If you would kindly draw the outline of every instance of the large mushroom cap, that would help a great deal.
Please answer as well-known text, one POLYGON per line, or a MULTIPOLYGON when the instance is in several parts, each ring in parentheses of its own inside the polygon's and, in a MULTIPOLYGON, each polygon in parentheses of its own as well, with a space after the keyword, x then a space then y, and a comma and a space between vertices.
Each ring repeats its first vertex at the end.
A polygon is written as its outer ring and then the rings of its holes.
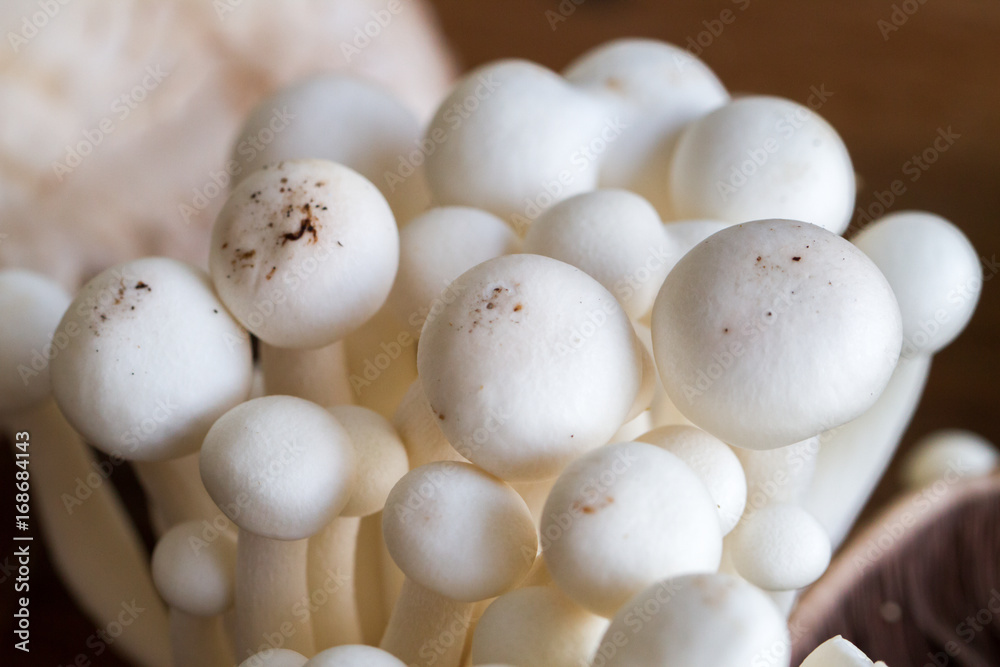
POLYGON ((829 537, 817 520, 801 507, 788 504, 774 504, 749 513, 740 522, 726 542, 732 546, 732 563, 741 576, 764 590, 783 591, 798 589, 812 583, 825 572, 831 558, 831 546, 829 537))
POLYGON ((642 381, 642 359, 633 329, 614 297, 589 275, 565 263, 535 255, 510 255, 487 261, 471 269, 452 283, 450 300, 436 317, 428 318, 421 336, 417 362, 422 387, 445 435, 459 453, 486 470, 505 479, 522 480, 553 477, 577 454, 606 443, 626 419, 642 381))
POLYGON ((207 277, 199 269, 168 258, 143 258, 108 269, 87 283, 74 299, 59 325, 57 336, 65 334, 68 344, 52 361, 51 372, 54 397, 67 420, 93 445, 109 454, 132 460, 165 460, 196 452, 214 420, 249 395, 254 372, 249 337, 218 300, 207 277))
POLYGON ((0 414, 18 412, 32 407, 51 395, 50 363, 70 341, 64 333, 56 340, 54 335, 59 323, 71 301, 70 295, 57 283, 39 274, 24 270, 9 269, 0 271, 0 313, 4 314, 0 329, 0 414))
POLYGON ((631 442, 604 446, 572 462, 557 480, 544 507, 540 529, 545 562, 556 584, 578 603, 596 613, 609 617, 630 597, 657 579, 695 572, 709 572, 718 569, 722 552, 722 535, 716 504, 697 474, 672 453, 648 443, 631 442))
POLYGON ((212 530, 206 522, 196 520, 178 524, 165 533, 157 543, 152 555, 152 576, 157 589, 169 606, 195 616, 206 617, 222 614, 233 605, 235 591, 236 543, 229 533, 212 530))
POLYGON ((786 220, 763 220, 730 227, 711 236, 688 253, 667 276, 653 309, 652 330, 656 361, 666 391, 679 410, 695 424, 730 444, 752 449, 768 449, 795 443, 855 418, 873 404, 889 380, 898 359, 902 340, 899 310, 889 284, 872 261, 848 241, 811 224, 786 220))
POLYGON ((245 178, 231 193, 215 223, 210 250, 210 272, 221 299, 240 322, 265 342, 276 347, 313 348, 330 344, 358 327, 375 314, 388 296, 398 265, 399 239, 394 217, 384 197, 371 182, 347 167, 323 160, 293 160, 266 166, 245 178))
POLYGON ((393 560, 407 576, 418 584, 450 599, 471 602, 499 595, 516 585, 529 571, 537 553, 537 534, 528 508, 515 490, 499 479, 469 464, 454 462, 436 462, 412 470, 400 480, 390 493, 382 517, 386 546, 393 560))
POLYGON ((210 496, 240 528, 263 537, 286 540, 304 539, 319 531, 342 510, 349 498, 355 481, 355 454, 348 433, 328 411, 306 400, 287 396, 269 396, 244 402, 224 414, 212 427, 205 439, 200 458, 201 477, 210 496))
POLYGON ((391 654, 378 648, 365 645, 343 645, 321 651, 307 661, 303 667, 406 667, 404 663, 391 654))

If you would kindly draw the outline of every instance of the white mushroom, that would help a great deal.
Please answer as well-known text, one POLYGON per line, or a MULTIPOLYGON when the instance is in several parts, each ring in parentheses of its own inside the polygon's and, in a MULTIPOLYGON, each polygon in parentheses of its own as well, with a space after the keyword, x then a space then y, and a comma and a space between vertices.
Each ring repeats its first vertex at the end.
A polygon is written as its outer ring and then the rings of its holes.
POLYGON ((268 648, 249 657, 240 663, 239 667, 302 667, 308 661, 307 657, 293 650, 281 648, 268 648))
POLYGON ((763 96, 749 96, 739 98, 693 122, 683 131, 674 150, 670 173, 670 196, 677 218, 710 218, 737 223, 767 218, 784 218, 806 221, 840 235, 847 227, 854 207, 855 183, 853 167, 845 145, 834 129, 810 108, 785 99, 763 96))
POLYGON ((466 74, 441 103, 425 134, 425 141, 436 148, 426 156, 426 172, 435 205, 467 205, 489 210, 522 231, 539 213, 553 203, 596 186, 600 160, 593 158, 587 146, 618 129, 606 120, 607 106, 573 87, 555 73, 536 64, 520 60, 503 60, 484 65, 466 74))
POLYGON ((263 375, 266 394, 296 396, 324 406, 332 405, 349 404, 355 401, 350 383, 345 343, 341 340, 326 346, 313 349, 299 349, 281 348, 262 343, 259 347, 260 365, 263 375))
POLYGON ((224 631, 222 615, 233 605, 235 587, 236 541, 226 532, 218 532, 206 537, 204 524, 200 521, 190 521, 176 525, 160 538, 152 554, 152 575, 158 591, 170 607, 170 632, 172 661, 175 667, 225 667, 233 664, 232 647, 224 631))
POLYGON ((260 650, 276 632, 285 638, 284 646, 310 656, 314 651, 314 638, 308 614, 301 614, 301 608, 309 598, 306 569, 307 539, 328 524, 347 504, 355 479, 355 454, 348 434, 329 412, 310 402, 293 397, 275 396, 255 399, 236 406, 217 421, 206 436, 201 455, 201 474, 208 492, 223 511, 239 528, 236 588, 237 638, 237 659, 260 650))
POLYGON ((768 449, 792 444, 855 418, 873 404, 889 380, 898 358, 901 342, 900 314, 890 287, 871 260, 846 240, 811 224, 786 220, 764 220, 728 227, 700 243, 676 265, 665 280, 653 310, 652 327, 654 351, 663 384, 678 409, 695 424, 730 444, 751 449, 768 449))
POLYGON ((601 165, 600 182, 603 187, 620 187, 637 193, 648 199, 663 216, 671 210, 667 186, 673 140, 685 124, 725 104, 730 98, 723 85, 709 68, 687 50, 667 43, 647 39, 625 38, 608 42, 586 52, 571 63, 562 73, 569 82, 611 103, 621 116, 625 130, 609 146, 601 165))
POLYGON ((515 252, 520 244, 518 237, 504 221, 492 214, 473 208, 461 206, 451 206, 432 209, 412 220, 400 231, 400 252, 399 271, 388 303, 399 322, 405 325, 408 331, 417 337, 427 317, 437 317, 445 304, 456 296, 445 289, 464 272, 489 259, 515 252))
POLYGON ((220 297, 236 318, 264 342, 277 347, 314 348, 329 345, 364 323, 377 312, 388 295, 398 265, 398 234, 391 210, 379 190, 362 176, 344 166, 322 160, 283 161, 249 174, 232 192, 214 225, 210 253, 211 276, 220 297))
POLYGON ((947 429, 934 432, 921 438, 907 454, 903 464, 902 475, 908 489, 915 489, 932 484, 940 479, 948 483, 953 483, 963 478, 988 475, 1000 466, 1000 452, 995 445, 980 435, 966 430, 954 429, 947 429))
POLYGON ((730 536, 732 564, 740 575, 756 586, 769 591, 787 591, 801 588, 815 581, 824 573, 831 559, 831 547, 829 538, 820 524, 806 511, 795 505, 775 504, 756 511, 740 521, 730 536))
POLYGON ((716 504, 697 474, 675 455, 648 443, 631 442, 604 446, 575 460, 561 473, 545 505, 540 532, 544 558, 555 583, 573 600, 595 613, 611 618, 626 600, 657 579, 690 573, 717 571, 722 553, 722 535, 716 504))
POLYGON ((420 127, 414 115, 389 91, 368 80, 335 73, 314 76, 297 82, 260 101, 247 117, 233 145, 232 161, 239 167, 236 183, 266 164, 292 159, 323 159, 342 164, 356 171, 377 186, 390 203, 397 218, 406 221, 425 207, 429 198, 422 174, 419 170, 399 174, 400 165, 406 163, 409 155, 421 148, 420 127), (277 112, 292 120, 265 145, 257 137, 269 134, 277 112))
POLYGON ((387 303, 370 319, 359 328, 347 335, 345 342, 350 384, 354 395, 354 403, 376 411, 383 416, 391 419, 407 390, 416 377, 416 338, 409 330, 407 324, 398 322, 387 303))
POLYGON ((739 459, 727 445, 713 436, 692 426, 674 425, 657 428, 639 436, 636 440, 655 445, 677 456, 697 474, 711 495, 716 507, 723 536, 728 534, 736 525, 743 513, 747 500, 747 481, 739 459))
POLYGON ((476 625, 471 648, 471 664, 504 663, 515 664, 521 667, 576 667, 589 664, 608 625, 607 619, 589 612, 573 602, 553 586, 532 586, 518 589, 502 595, 490 604, 476 625))
POLYGON ((785 619, 767 596, 749 583, 725 574, 700 574, 667 579, 650 585, 627 602, 614 617, 600 645, 591 667, 645 667, 672 665, 691 667, 787 667, 790 659, 790 639, 785 619))
POLYGON ((753 450, 734 447, 732 450, 741 463, 746 478, 747 490, 745 515, 775 503, 798 504, 807 492, 816 470, 818 456, 821 446, 821 436, 816 436, 788 446, 765 450, 753 450))
POLYGON ((537 553, 537 534, 527 507, 514 490, 500 480, 466 463, 442 462, 422 466, 405 475, 390 492, 383 514, 383 531, 388 551, 407 577, 380 646, 408 664, 454 666, 459 662, 474 602, 497 596, 513 588, 529 571, 537 553))
MULTIPOLYGON (((339 645, 361 643, 362 633, 358 605, 365 597, 357 597, 355 561, 361 518, 381 511, 392 487, 409 469, 404 446, 391 424, 377 413, 359 406, 341 405, 328 408, 347 433, 354 448, 357 464, 356 479, 349 499, 338 517, 309 539, 308 556, 308 579, 310 591, 327 593, 311 614, 316 645, 319 650, 339 645), (332 581, 334 586, 324 586, 327 581, 332 581)), ((381 605, 379 600, 369 600, 370 604, 381 605)))
POLYGON ((641 352, 630 322, 612 295, 588 275, 562 262, 535 255, 509 255, 484 262, 459 277, 451 288, 460 295, 424 326, 418 351, 418 367, 421 385, 447 439, 460 454, 497 476, 513 480, 543 479, 554 476, 576 455, 605 443, 628 417, 642 382, 641 352))
POLYGON ((548 256, 575 266, 595 279, 617 298, 630 318, 638 318, 648 312, 669 269, 668 260, 673 253, 673 248, 655 209, 643 197, 624 190, 599 190, 573 196, 556 204, 542 214, 530 227, 525 237, 524 252, 548 256))
POLYGON ((868 225, 852 239, 853 243, 870 257, 887 279, 897 299, 902 316, 903 334, 903 355, 908 356, 936 353, 956 338, 969 322, 977 304, 983 281, 979 256, 965 235, 953 224, 937 215, 916 211, 907 211, 888 215, 868 225))
POLYGON ((841 636, 837 635, 821 644, 808 655, 799 667, 873 667, 873 662, 859 649, 841 636))
POLYGON ((363 645, 347 645, 323 650, 305 663, 305 667, 406 667, 404 663, 389 653, 374 647, 363 645))

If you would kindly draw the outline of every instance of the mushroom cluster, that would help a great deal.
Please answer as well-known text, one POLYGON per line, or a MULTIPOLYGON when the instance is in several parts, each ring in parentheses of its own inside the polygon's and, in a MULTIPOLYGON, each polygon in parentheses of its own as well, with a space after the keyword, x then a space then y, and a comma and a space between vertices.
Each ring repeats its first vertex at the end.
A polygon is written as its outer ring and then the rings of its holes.
MULTIPOLYGON (((917 403, 932 355, 956 337, 971 318, 982 283, 976 252, 955 225, 928 212, 893 213, 845 240, 855 189, 850 157, 836 131, 813 111, 789 99, 730 96, 709 69, 681 48, 648 40, 619 40, 583 55, 561 75, 529 62, 505 60, 472 70, 444 99, 420 140, 406 144, 416 124, 401 103, 369 82, 343 77, 310 79, 264 100, 243 129, 251 135, 275 103, 294 107, 298 120, 247 167, 216 219, 206 270, 167 258, 142 258, 106 270, 71 297, 39 275, 0 271, 0 422, 10 430, 38 429, 37 489, 51 547, 75 550, 76 559, 55 559, 72 591, 97 622, 109 619, 115 599, 139 597, 150 610, 120 648, 139 664, 206 667, 581 666, 788 667, 792 657, 787 618, 799 591, 819 578, 891 456, 917 403), (83 441, 138 470, 159 540, 150 564, 110 485, 62 509, 93 458, 83 441), (114 548, 114 569, 96 569, 114 548)), ((959 456, 967 474, 986 474, 999 460, 990 445, 967 433, 926 444, 908 468, 914 484, 932 483, 959 456)), ((820 645, 803 666, 874 665, 845 638, 820 645)))

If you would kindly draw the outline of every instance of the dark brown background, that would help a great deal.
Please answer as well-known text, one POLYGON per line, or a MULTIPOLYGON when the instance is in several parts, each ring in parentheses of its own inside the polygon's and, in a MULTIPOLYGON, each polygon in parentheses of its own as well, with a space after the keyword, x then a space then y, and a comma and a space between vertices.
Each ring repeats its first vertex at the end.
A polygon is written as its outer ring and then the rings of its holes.
MULTIPOLYGON (((558 70, 586 49, 620 35, 653 37, 685 45, 728 8, 736 17, 700 54, 732 91, 778 94, 804 103, 812 86, 824 86, 834 94, 820 111, 844 137, 863 183, 858 204, 867 207, 896 179, 904 179, 908 188, 891 209, 926 209, 947 217, 963 228, 986 261, 1000 254, 1000 24, 1000 4, 994 0, 896 0, 748 0, 685 1, 625 0, 563 0, 562 6, 576 8, 553 29, 545 12, 559 12, 559 0, 486 1, 434 0, 444 30, 465 68, 501 57, 524 57, 558 70), (939 128, 949 128, 962 137, 914 184, 902 172, 904 162, 931 145, 939 128), (877 22, 890 20, 894 4, 920 8, 885 39, 877 22)), ((962 426, 1000 443, 997 376, 1000 365, 1000 280, 987 279, 976 315, 964 335, 935 359, 926 394, 904 441, 904 448, 921 435, 939 427, 962 426)), ((47 563, 34 562, 32 615, 35 621, 32 661, 13 664, 52 665, 69 664, 94 628, 74 610, 47 563)), ((9 581, 0 569, 0 585, 4 590, 3 654, 10 647, 9 581)), ((891 472, 878 491, 872 505, 882 505, 898 488, 891 472)), ((8 479, 13 470, 10 456, 3 456, 0 477, 8 479)), ((136 493, 132 481, 115 474, 126 495, 136 493)), ((123 665, 106 654, 91 664, 123 665)), ((10 523, 9 503, 1 503, 4 524, 10 523)))

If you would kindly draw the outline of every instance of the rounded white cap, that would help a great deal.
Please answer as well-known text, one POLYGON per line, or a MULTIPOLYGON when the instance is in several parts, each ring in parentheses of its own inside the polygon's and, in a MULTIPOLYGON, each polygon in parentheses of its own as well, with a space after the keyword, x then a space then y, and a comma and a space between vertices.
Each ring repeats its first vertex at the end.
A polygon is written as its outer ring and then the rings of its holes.
POLYGON ((404 663, 390 653, 375 647, 364 645, 343 645, 324 650, 318 653, 305 663, 305 667, 407 667, 404 663))
POLYGON ((353 489, 356 466, 354 450, 348 433, 330 413, 309 401, 289 396, 267 396, 242 403, 223 415, 212 427, 205 439, 200 458, 201 477, 209 494, 224 513, 242 529, 263 537, 285 540, 303 539, 316 533, 338 514, 346 504, 353 489))
POLYGON ((594 278, 618 299, 629 317, 638 318, 648 312, 668 271, 672 248, 656 210, 643 197, 624 190, 597 190, 568 198, 550 208, 533 223, 525 237, 524 252, 548 256, 575 266, 594 278))
POLYGON ((342 516, 365 517, 382 510, 390 490, 409 469, 407 455, 404 444, 390 422, 374 411, 360 406, 348 405, 338 405, 327 408, 347 432, 354 447, 357 465, 356 478, 350 498, 341 512, 342 516))
POLYGON ((790 659, 790 639, 785 618, 766 594, 748 583, 730 575, 714 573, 680 577, 651 584, 625 604, 614 617, 599 648, 594 664, 606 667, 648 667, 654 665, 681 665, 689 667, 787 667, 790 659))
POLYGON ((302 667, 309 659, 295 651, 289 649, 277 648, 269 649, 251 656, 242 662, 238 667, 302 667))
POLYGON ((774 504, 747 514, 734 529, 730 537, 732 563, 738 573, 756 586, 769 591, 784 591, 802 588, 818 579, 826 570, 831 558, 831 542, 826 532, 816 519, 805 510, 795 505, 774 504))
POLYGON ((693 423, 729 444, 752 449, 770 449, 798 442, 857 417, 874 403, 890 379, 901 350, 900 313, 888 283, 870 259, 844 239, 808 223, 785 220, 763 220, 732 226, 713 235, 692 249, 670 272, 655 303, 652 320, 654 352, 663 385, 676 407, 693 423))
POLYGON ((402 478, 390 492, 382 517, 383 534, 389 554, 406 576, 418 584, 452 600, 472 602, 500 595, 519 583, 532 567, 537 551, 537 534, 528 508, 515 490, 499 479, 469 464, 454 462, 436 462, 414 469, 402 478))
POLYGON ((388 296, 398 265, 399 242, 395 219, 384 197, 371 182, 347 167, 323 160, 293 160, 267 166, 246 177, 232 192, 216 220, 212 235, 209 262, 212 279, 224 303, 244 326, 266 343, 277 347, 314 348, 330 344, 356 329, 376 313, 388 296))
POLYGON ((484 262, 459 277, 450 288, 455 297, 423 329, 417 356, 419 377, 442 431, 456 450, 477 465, 502 478, 514 480, 542 479, 555 476, 567 463, 582 452, 604 444, 626 420, 642 382, 642 359, 632 326, 613 296, 589 275, 565 263, 535 255, 509 255, 484 262))
POLYGON ((1000 465, 1000 452, 994 444, 977 434, 966 430, 954 429, 947 429, 930 433, 919 440, 907 454, 903 462, 902 475, 908 488, 914 489, 929 485, 939 480, 954 482, 961 478, 988 475, 1000 465))
POLYGON ((979 257, 971 243, 958 227, 938 215, 917 211, 906 211, 888 215, 870 224, 852 239, 853 243, 870 257, 887 279, 897 299, 902 317, 903 335, 903 355, 936 353, 959 335, 971 319, 981 292, 983 280, 979 257))
POLYGON ((520 241, 511 227, 495 215, 471 207, 452 206, 432 209, 410 221, 400 230, 400 256, 399 269, 388 303, 397 319, 418 333, 429 314, 437 314, 451 295, 444 289, 460 275, 483 261, 517 251, 520 241))
POLYGON ((670 425, 658 428, 639 436, 637 440, 655 445, 677 456, 697 474, 710 493, 717 509, 723 535, 728 534, 736 525, 742 515, 747 499, 747 483, 741 463, 730 447, 715 437, 695 427, 683 425, 670 425))
POLYGON ((227 410, 248 397, 254 376, 249 335, 230 315, 214 293, 207 276, 192 266, 168 258, 144 258, 110 268, 89 281, 79 292, 62 319, 56 335, 65 336, 69 343, 51 362, 53 396, 69 423, 91 444, 109 454, 131 460, 155 461, 181 457, 197 451, 211 424, 227 410))
POLYGON ((862 651, 841 636, 837 635, 821 644, 808 655, 799 667, 872 667, 873 663, 862 651))
POLYGON ((559 476, 544 507, 540 528, 545 562, 555 583, 573 600, 596 613, 609 617, 628 599, 655 580, 682 574, 717 570, 722 554, 722 534, 715 502, 696 473, 673 454, 648 443, 631 442, 604 446, 575 460, 559 476))
POLYGON ((0 310, 3 314, 3 322, 0 326, 0 413, 13 413, 31 408, 51 395, 50 360, 61 354, 69 338, 64 332, 57 341, 54 335, 59 323, 71 301, 70 295, 56 282, 44 276, 26 270, 6 269, 0 271, 0 310))
POLYGON ((710 218, 735 222, 772 218, 784 218, 807 221, 840 235, 847 227, 853 210, 856 189, 853 167, 845 145, 834 129, 811 109, 789 100, 765 96, 748 96, 737 99, 690 124, 682 133, 674 152, 670 175, 670 190, 675 215, 680 218, 710 218))
POLYGON ((551 586, 531 586, 505 593, 490 604, 477 623, 471 645, 471 664, 500 663, 516 664, 520 667, 576 667, 589 664, 608 625, 608 619, 590 613, 570 600, 556 588, 551 586))
POLYGON ((202 617, 217 616, 233 606, 235 589, 236 541, 227 533, 211 529, 206 522, 195 520, 178 524, 165 533, 158 541, 152 555, 152 577, 157 590, 169 606, 192 615, 202 617))

